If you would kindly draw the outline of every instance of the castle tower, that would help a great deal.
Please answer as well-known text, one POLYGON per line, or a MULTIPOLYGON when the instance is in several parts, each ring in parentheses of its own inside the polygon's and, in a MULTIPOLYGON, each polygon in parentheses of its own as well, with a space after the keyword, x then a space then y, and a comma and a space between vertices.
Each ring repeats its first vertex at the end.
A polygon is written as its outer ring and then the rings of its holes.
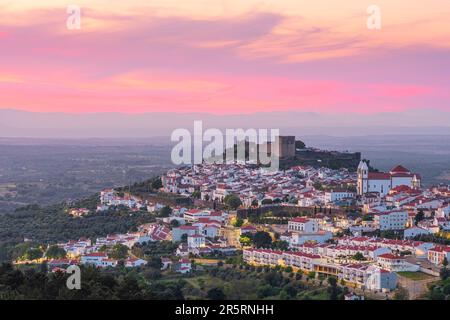
POLYGON ((362 195, 368 192, 368 173, 369 171, 367 163, 364 161, 360 161, 360 162, 357 169, 357 193, 358 195, 362 195))
POLYGON ((280 158, 288 158, 295 157, 295 136, 277 136, 275 139, 275 147, 270 151, 274 152, 274 154, 280 158))

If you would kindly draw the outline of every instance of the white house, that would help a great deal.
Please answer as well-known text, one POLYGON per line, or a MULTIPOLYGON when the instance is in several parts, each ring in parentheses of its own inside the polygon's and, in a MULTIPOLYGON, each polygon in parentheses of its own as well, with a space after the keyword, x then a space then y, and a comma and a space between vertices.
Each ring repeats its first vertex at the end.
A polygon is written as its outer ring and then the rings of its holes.
POLYGON ((411 227, 404 230, 404 237, 405 239, 409 238, 413 238, 419 235, 430 234, 430 231, 420 227, 414 226, 415 227, 411 227))
POLYGON ((288 222, 288 230, 291 231, 295 231, 309 233, 313 233, 319 231, 319 227, 318 223, 315 219, 311 219, 304 217, 298 217, 293 219, 288 222))
POLYGON ((162 257, 161 260, 161 270, 165 270, 169 268, 172 264, 172 260, 171 259, 166 257, 162 257))
POLYGON ((107 259, 108 257, 106 253, 102 252, 95 252, 93 253, 82 255, 80 260, 81 264, 91 264, 95 265, 100 264, 103 259, 107 259))
POLYGON ((192 210, 185 211, 183 217, 184 215, 184 219, 188 222, 193 222, 197 221, 200 218, 205 218, 210 216, 210 212, 205 210, 191 209, 192 210))
POLYGON ((435 216, 441 218, 445 218, 447 219, 450 215, 450 205, 448 205, 444 207, 439 207, 441 208, 437 209, 436 214, 435 216))
POLYGON ((179 226, 181 227, 173 228, 172 231, 172 241, 175 242, 181 241, 183 235, 192 236, 190 235, 198 234, 199 231, 197 227, 193 226, 179 226))
POLYGON ((374 214, 375 227, 381 230, 401 230, 405 229, 408 219, 408 215, 407 211, 399 210, 394 210, 392 211, 383 212, 374 214))
POLYGON ((430 262, 436 265, 442 265, 444 260, 445 257, 449 263, 450 259, 450 246, 436 246, 428 250, 428 255, 427 257, 430 262))
POLYGON ((182 259, 177 263, 173 264, 174 267, 176 272, 184 274, 191 272, 192 268, 192 266, 190 260, 186 259, 182 259))
POLYGON ((392 254, 388 253, 380 255, 376 258, 377 265, 378 264, 381 268, 394 272, 404 271, 408 271, 415 272, 417 271, 421 268, 417 265, 415 265, 407 262, 405 257, 392 254))
POLYGON ((143 266, 147 264, 147 261, 143 260, 144 259, 132 258, 130 257, 126 259, 124 263, 125 267, 139 267, 143 266))
POLYGON ((388 270, 383 269, 376 266, 369 266, 366 270, 367 277, 365 280, 365 287, 370 290, 376 290, 389 291, 394 290, 397 286, 397 274, 388 270))
POLYGON ((355 294, 356 293, 349 293, 344 296, 344 300, 350 300, 348 301, 357 300, 364 300, 364 296, 360 296, 355 294))
POLYGON ((205 236, 197 234, 192 235, 188 236, 187 241, 188 247, 191 248, 195 248, 204 247, 205 245, 205 236))
POLYGON ((289 242, 290 247, 296 247, 305 243, 306 242, 311 242, 324 243, 328 240, 332 238, 333 234, 331 232, 327 231, 319 231, 317 232, 311 233, 297 232, 293 232, 290 237, 289 242))
POLYGON ((354 198, 355 196, 355 192, 348 191, 344 189, 330 189, 332 190, 325 191, 324 197, 325 203, 333 203, 337 201, 339 201, 343 199, 354 198))
POLYGON ((97 252, 93 253, 87 254, 81 256, 81 258, 80 263, 84 265, 93 265, 97 267, 116 267, 118 262, 117 260, 108 258, 107 254, 102 252, 97 252))

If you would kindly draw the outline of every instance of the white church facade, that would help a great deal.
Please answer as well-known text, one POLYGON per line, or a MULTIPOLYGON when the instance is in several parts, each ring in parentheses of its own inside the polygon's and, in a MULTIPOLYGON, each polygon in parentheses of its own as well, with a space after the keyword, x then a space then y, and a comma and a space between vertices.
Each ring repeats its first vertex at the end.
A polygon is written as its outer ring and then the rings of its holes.
POLYGON ((387 195, 391 189, 401 185, 405 185, 415 189, 420 188, 421 178, 419 174, 414 173, 400 165, 396 166, 389 172, 369 172, 368 164, 364 161, 361 161, 357 170, 357 189, 358 195, 363 195, 370 192, 376 192, 383 196, 387 195))

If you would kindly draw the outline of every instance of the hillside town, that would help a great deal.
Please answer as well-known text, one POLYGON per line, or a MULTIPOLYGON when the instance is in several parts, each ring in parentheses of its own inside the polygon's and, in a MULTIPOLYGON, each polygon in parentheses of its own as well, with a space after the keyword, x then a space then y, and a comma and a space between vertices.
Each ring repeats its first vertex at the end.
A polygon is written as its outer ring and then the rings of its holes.
POLYGON ((187 275, 195 270, 198 259, 207 258, 241 257, 246 265, 283 268, 315 276, 334 276, 343 286, 387 294, 397 289, 401 273, 421 273, 437 278, 442 267, 446 267, 450 258, 450 246, 429 239, 448 236, 450 231, 450 186, 421 187, 421 176, 400 165, 387 172, 370 172, 366 162, 361 161, 355 174, 346 169, 336 170, 306 166, 296 166, 284 171, 270 172, 252 165, 237 164, 223 165, 197 165, 172 169, 162 176, 159 193, 179 196, 192 200, 190 205, 169 205, 152 201, 143 197, 110 189, 101 191, 96 212, 91 212, 85 208, 69 209, 69 215, 82 219, 85 215, 103 212, 118 206, 125 206, 130 212, 143 211, 156 216, 156 221, 139 226, 136 230, 123 234, 113 234, 93 239, 84 238, 57 244, 66 253, 64 258, 46 260, 51 273, 73 264, 90 265, 100 268, 116 267, 137 268, 144 266, 149 262, 132 254, 133 247, 149 243, 172 242, 177 246, 171 255, 161 256, 160 269, 187 275), (125 248, 125 255, 120 258, 109 257, 109 252, 118 246, 125 248))

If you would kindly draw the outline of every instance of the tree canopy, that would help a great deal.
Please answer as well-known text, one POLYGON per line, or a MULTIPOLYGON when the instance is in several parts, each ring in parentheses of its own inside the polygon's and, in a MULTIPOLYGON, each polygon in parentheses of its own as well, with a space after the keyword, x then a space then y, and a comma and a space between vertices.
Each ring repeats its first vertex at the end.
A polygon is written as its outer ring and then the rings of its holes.
POLYGON ((65 258, 66 256, 66 251, 62 248, 61 248, 56 245, 51 245, 47 250, 45 254, 46 257, 50 259, 58 259, 65 258))
POLYGON ((230 208, 234 210, 236 210, 240 205, 241 207, 242 203, 240 199, 237 195, 233 194, 229 194, 231 195, 227 195, 224 199, 224 203, 230 208))

